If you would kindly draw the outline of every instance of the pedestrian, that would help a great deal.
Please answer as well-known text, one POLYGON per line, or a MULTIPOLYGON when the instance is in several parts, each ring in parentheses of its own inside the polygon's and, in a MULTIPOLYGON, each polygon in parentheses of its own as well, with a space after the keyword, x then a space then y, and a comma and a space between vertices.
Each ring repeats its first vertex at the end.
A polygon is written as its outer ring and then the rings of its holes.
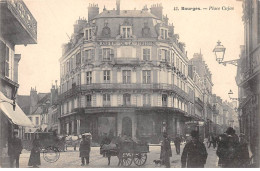
POLYGON ((211 146, 212 143, 213 145, 213 136, 211 132, 208 138, 208 142, 209 142, 208 148, 212 147, 211 146))
POLYGON ((239 143, 239 139, 237 135, 236 136, 235 131, 232 127, 228 127, 226 131, 222 136, 216 154, 218 155, 219 159, 219 165, 224 168, 231 168, 238 167, 238 163, 237 163, 239 151, 238 149, 239 143))
POLYGON ((245 168, 249 166, 250 160, 249 156, 248 143, 246 139, 244 134, 241 133, 239 137, 240 138, 239 145, 237 149, 238 151, 238 155, 237 166, 241 168, 245 168))
POLYGON ((181 154, 180 153, 180 149, 181 139, 179 135, 178 135, 174 138, 174 142, 176 150, 177 155, 181 154))
POLYGON ((218 146, 219 145, 220 137, 218 134, 216 137, 216 146, 218 146))
POLYGON ((172 153, 171 148, 170 141, 166 132, 164 132, 163 137, 164 138, 161 146, 161 154, 160 158, 162 162, 166 167, 166 168, 170 168, 170 157, 172 157, 172 153))
POLYGON ((214 149, 216 148, 217 141, 217 138, 214 134, 212 137, 213 150, 214 149))
POLYGON ((227 138, 228 138, 227 134, 225 133, 220 135, 219 134, 219 138, 218 145, 216 153, 219 159, 218 162, 218 166, 223 167, 225 164, 227 156, 228 142, 227 138))
POLYGON ((32 148, 28 164, 28 166, 33 166, 34 168, 38 168, 39 165, 41 165, 40 156, 40 143, 39 136, 40 135, 36 134, 32 144, 32 148))
POLYGON ((10 167, 13 168, 14 164, 14 160, 16 163, 16 168, 19 168, 19 161, 20 155, 22 151, 23 147, 22 148, 22 143, 21 139, 18 138, 18 132, 14 132, 13 134, 13 138, 10 139, 8 145, 8 154, 10 157, 10 167))
POLYGON ((192 140, 187 143, 184 148, 182 154, 181 158, 182 168, 186 168, 184 167, 191 168, 204 168, 205 163, 206 165, 207 155, 208 155, 204 143, 200 142, 199 139, 199 134, 197 131, 193 130, 191 133, 192 140))
POLYGON ((87 165, 89 164, 90 152, 90 137, 88 136, 82 135, 82 140, 80 144, 79 151, 80 151, 80 155, 82 163, 81 166, 84 166, 86 162, 86 166, 87 165))

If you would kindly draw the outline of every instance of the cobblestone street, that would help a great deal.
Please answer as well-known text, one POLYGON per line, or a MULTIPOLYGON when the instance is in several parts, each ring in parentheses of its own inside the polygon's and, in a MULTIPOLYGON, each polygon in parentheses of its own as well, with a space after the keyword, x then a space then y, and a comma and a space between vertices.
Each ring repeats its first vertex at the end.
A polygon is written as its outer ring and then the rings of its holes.
MULTIPOLYGON (((73 151, 73 148, 69 147, 67 152, 60 152, 60 157, 58 161, 51 163, 46 162, 43 158, 43 154, 41 154, 41 164, 40 168, 84 168, 82 167, 91 168, 117 168, 118 161, 117 157, 111 157, 111 163, 109 167, 107 164, 107 158, 106 158, 99 154, 99 147, 92 147, 90 157, 90 164, 87 166, 81 166, 81 160, 79 157, 79 152, 77 147, 77 151, 73 151)), ((154 160, 158 160, 160 155, 160 146, 156 145, 152 146, 150 146, 150 152, 146 155, 148 155, 147 160, 144 166, 141 167, 146 168, 156 168, 163 167, 165 166, 154 165, 156 164, 152 161, 154 160)), ((213 148, 209 148, 211 149, 207 149, 208 153, 207 163, 206 163, 205 167, 208 168, 217 168, 217 162, 218 160, 216 154, 216 150, 213 150, 213 148)), ((181 166, 181 155, 176 155, 176 153, 174 145, 172 143, 172 149, 173 157, 171 157, 171 167, 174 168, 180 168, 181 166)), ((30 152, 25 150, 24 150, 20 158, 20 167, 24 168, 28 167, 27 165, 29 160, 30 152)), ((130 167, 130 168, 134 168, 139 167, 132 163, 130 167)), ((181 153, 184 146, 185 145, 181 145, 181 153)))

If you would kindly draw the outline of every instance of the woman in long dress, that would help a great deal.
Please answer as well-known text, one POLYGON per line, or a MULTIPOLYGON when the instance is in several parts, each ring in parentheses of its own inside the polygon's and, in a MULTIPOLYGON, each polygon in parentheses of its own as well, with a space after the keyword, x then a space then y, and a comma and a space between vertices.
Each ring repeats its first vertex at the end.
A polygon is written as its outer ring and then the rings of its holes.
POLYGON ((28 164, 28 166, 32 166, 36 168, 37 167, 40 165, 41 165, 40 156, 40 143, 39 138, 37 133, 36 136, 34 140, 33 139, 33 144, 32 144, 33 146, 31 151, 30 158, 28 164))

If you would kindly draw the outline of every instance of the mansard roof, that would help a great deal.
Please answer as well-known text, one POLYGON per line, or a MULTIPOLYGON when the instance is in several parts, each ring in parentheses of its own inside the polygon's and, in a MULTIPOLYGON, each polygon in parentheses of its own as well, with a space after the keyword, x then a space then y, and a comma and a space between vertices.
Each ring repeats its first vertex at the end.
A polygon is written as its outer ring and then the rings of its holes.
POLYGON ((152 18, 159 19, 159 18, 147 11, 143 10, 121 10, 119 15, 118 15, 116 10, 106 10, 102 12, 93 18, 93 19, 102 18, 122 18, 127 17, 144 18, 152 18))

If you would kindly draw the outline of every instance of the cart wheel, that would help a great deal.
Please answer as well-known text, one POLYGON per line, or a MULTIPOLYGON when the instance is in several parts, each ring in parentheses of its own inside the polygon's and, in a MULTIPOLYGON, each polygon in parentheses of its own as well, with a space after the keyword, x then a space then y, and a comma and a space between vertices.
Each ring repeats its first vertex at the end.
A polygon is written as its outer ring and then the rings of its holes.
POLYGON ((122 158, 122 163, 124 167, 129 166, 132 164, 133 158, 133 154, 131 153, 123 153, 122 158))
POLYGON ((55 162, 59 159, 60 155, 60 153, 58 149, 58 148, 50 146, 48 147, 45 149, 44 148, 43 155, 44 160, 50 163, 54 163, 55 162))
POLYGON ((141 166, 145 164, 147 159, 147 154, 145 153, 137 153, 135 154, 134 155, 134 162, 137 166, 141 166))

